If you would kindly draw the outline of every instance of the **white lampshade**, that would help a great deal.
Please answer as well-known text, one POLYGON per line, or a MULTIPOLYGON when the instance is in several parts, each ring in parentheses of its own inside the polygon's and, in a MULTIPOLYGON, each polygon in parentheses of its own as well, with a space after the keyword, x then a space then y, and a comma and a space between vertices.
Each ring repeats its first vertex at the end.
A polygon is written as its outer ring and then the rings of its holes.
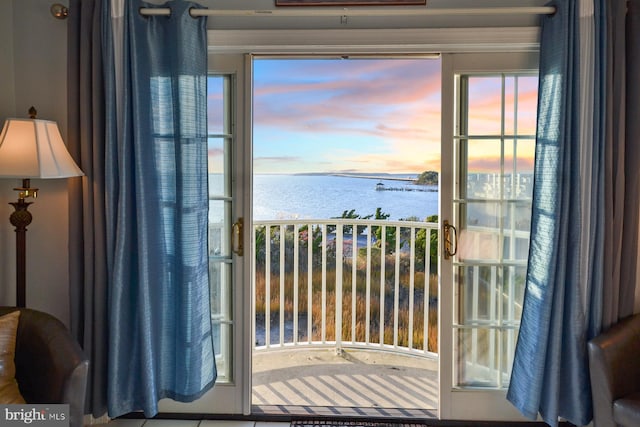
POLYGON ((7 178, 65 178, 85 175, 69 154, 61 136, 56 122, 46 120, 12 118, 6 120, 0 136, 0 177, 7 178))

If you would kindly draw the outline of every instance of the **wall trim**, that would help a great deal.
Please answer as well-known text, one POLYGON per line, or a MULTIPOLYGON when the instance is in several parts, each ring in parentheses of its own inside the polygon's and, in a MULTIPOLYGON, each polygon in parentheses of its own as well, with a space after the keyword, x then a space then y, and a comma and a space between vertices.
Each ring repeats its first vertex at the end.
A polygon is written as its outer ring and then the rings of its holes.
POLYGON ((492 28, 457 28, 401 29, 277 30, 208 30, 209 53, 242 53, 275 54, 301 53, 344 54, 382 54, 386 53, 405 54, 413 54, 429 52, 456 53, 461 52, 495 52, 538 51, 540 27, 496 27, 492 28))

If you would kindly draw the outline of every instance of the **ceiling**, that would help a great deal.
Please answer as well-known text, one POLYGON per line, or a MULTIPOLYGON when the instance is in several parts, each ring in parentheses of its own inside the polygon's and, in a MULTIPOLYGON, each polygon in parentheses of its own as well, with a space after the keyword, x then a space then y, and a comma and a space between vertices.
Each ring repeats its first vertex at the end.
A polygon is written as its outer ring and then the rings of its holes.
MULTIPOLYGON (((308 16, 270 16, 266 13, 260 16, 214 16, 208 18, 208 29, 384 29, 423 28, 462 28, 485 27, 524 27, 539 26, 540 15, 481 15, 477 16, 461 15, 449 16, 445 15, 431 16, 417 15, 413 12, 424 10, 425 6, 384 6, 375 8, 351 6, 344 11, 344 16, 314 16, 315 11, 331 9, 342 12, 342 7, 305 7, 294 8, 308 16), (406 10, 408 14, 401 16, 349 16, 349 9, 366 10, 367 8, 381 10, 406 10)), ((427 9, 453 9, 545 6, 548 0, 427 0, 427 9)), ((291 10, 291 7, 275 7, 275 0, 195 0, 209 9, 222 10, 249 10, 274 11, 291 10)))

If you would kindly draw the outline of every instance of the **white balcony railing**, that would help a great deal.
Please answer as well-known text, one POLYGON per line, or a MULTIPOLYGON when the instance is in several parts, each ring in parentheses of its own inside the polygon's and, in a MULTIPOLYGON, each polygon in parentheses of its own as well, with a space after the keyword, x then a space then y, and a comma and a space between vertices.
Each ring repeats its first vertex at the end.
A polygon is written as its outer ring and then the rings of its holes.
POLYGON ((301 346, 334 346, 338 351, 346 347, 370 348, 433 357, 437 356, 437 257, 438 223, 349 219, 319 220, 255 221, 253 227, 253 239, 256 258, 254 265, 255 286, 254 290, 255 350, 262 351, 301 346))

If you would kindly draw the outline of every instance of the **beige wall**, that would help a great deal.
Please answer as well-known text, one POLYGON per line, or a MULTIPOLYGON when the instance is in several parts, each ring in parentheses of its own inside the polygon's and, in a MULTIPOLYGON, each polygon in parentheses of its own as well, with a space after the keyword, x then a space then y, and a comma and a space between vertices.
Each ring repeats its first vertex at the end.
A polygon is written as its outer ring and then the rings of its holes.
MULTIPOLYGON (((39 0, 10 0, 0 16, 0 122, 11 116, 26 117, 28 108, 32 105, 38 110, 38 117, 58 121, 63 137, 66 133, 66 22, 53 18, 49 11, 51 1, 39 0)), ((30 208, 34 219, 27 232, 27 307, 38 309, 51 313, 68 325, 69 320, 68 275, 68 201, 66 180, 32 180, 32 186, 40 189, 39 196, 30 208)), ((21 183, 17 179, 0 179, 0 305, 15 305, 15 239, 13 229, 8 219, 13 209, 8 203, 16 199, 16 193, 11 189, 21 183)))

